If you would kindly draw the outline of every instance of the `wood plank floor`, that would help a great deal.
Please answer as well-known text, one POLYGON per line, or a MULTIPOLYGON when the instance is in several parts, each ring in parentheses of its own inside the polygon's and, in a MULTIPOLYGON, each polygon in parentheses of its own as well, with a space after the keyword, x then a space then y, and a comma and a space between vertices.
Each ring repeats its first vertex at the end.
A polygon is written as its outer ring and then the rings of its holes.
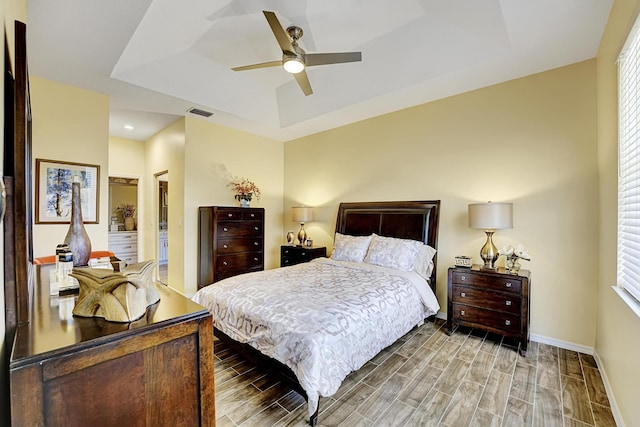
MULTIPOLYGON (((324 426, 542 426, 616 426, 602 379, 592 356, 534 342, 530 342, 527 357, 520 357, 517 351, 518 343, 494 334, 459 327, 451 337, 447 335, 442 321, 436 320, 411 331, 356 372, 349 374, 335 396, 320 399, 319 425, 324 426)), ((270 375, 250 364, 220 341, 215 340, 215 382, 217 426, 308 426, 307 404, 302 397, 270 375)))

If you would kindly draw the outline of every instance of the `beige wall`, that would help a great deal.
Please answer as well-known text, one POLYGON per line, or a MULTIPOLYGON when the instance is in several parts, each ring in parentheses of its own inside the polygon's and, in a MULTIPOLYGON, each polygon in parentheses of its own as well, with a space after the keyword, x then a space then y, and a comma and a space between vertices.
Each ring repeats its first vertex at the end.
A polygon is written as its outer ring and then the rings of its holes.
MULTIPOLYGON (((31 100, 33 124, 32 131, 33 171, 37 158, 99 165, 100 171, 99 224, 84 224, 91 241, 93 250, 106 250, 108 246, 107 232, 108 228, 108 139, 109 101, 107 96, 86 90, 37 77, 32 75, 30 79, 31 100)), ((33 231, 34 257, 46 256, 55 253, 55 246, 63 241, 68 229, 68 224, 34 224, 33 231)), ((34 177, 34 204, 35 208, 35 175, 34 177)))
POLYGON ((184 173, 185 165, 185 119, 180 119, 145 142, 145 156, 144 203, 145 208, 143 226, 139 226, 139 234, 142 230, 145 250, 143 254, 143 259, 157 259, 157 220, 154 216, 153 206, 157 206, 156 181, 155 175, 162 172, 168 171, 169 181, 168 204, 168 233, 169 251, 168 284, 180 292, 185 292, 184 231, 184 211, 185 189, 184 173))
POLYGON ((611 288, 616 282, 617 188, 617 74, 616 60, 630 30, 638 14, 640 4, 639 0, 616 0, 609 19, 600 47, 597 59, 598 131, 599 188, 601 201, 600 206, 600 241, 599 262, 600 266, 597 314, 596 353, 613 392, 614 399, 624 423, 629 426, 634 425, 640 420, 640 407, 637 402, 640 367, 638 360, 640 356, 640 320, 611 288))
POLYGON ((218 205, 227 206, 238 206, 233 193, 227 186, 230 176, 245 177, 255 182, 262 192, 261 200, 252 200, 252 206, 265 208, 265 269, 279 267, 279 249, 284 240, 282 221, 283 179, 283 143, 193 118, 186 118, 186 127, 185 176, 185 217, 185 248, 184 259, 185 267, 184 285, 186 293, 191 294, 197 290, 197 257, 198 207, 218 205))
POLYGON ((531 333, 591 349, 595 343, 595 319, 598 265, 591 261, 598 252, 598 197, 597 186, 595 59, 437 101, 285 143, 285 228, 290 228, 290 207, 299 204, 316 206, 316 220, 307 226, 315 243, 331 246, 338 203, 344 201, 420 200, 442 200, 439 241, 438 298, 442 311, 446 311, 446 270, 457 254, 471 255, 479 263, 479 251, 485 239, 484 232, 467 228, 467 204, 480 201, 510 201, 514 203, 514 229, 498 231, 494 239, 497 246, 520 243, 526 246, 534 259, 523 266, 532 270, 531 311, 531 333))

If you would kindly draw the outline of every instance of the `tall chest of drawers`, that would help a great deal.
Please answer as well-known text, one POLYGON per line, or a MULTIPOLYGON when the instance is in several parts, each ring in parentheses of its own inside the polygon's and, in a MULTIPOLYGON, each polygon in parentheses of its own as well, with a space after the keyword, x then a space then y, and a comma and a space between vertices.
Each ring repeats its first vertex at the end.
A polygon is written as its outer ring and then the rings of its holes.
POLYGON ((520 351, 522 355, 526 355, 529 333, 530 304, 529 300, 530 282, 531 273, 527 270, 521 270, 516 274, 507 273, 501 268, 494 270, 486 270, 475 264, 472 268, 449 268, 448 273, 448 294, 447 329, 450 334, 455 324, 481 329, 518 339, 520 343, 520 351))
POLYGON ((264 208, 246 208, 211 206, 199 208, 198 280, 198 289, 228 277, 248 272, 264 270, 264 208))

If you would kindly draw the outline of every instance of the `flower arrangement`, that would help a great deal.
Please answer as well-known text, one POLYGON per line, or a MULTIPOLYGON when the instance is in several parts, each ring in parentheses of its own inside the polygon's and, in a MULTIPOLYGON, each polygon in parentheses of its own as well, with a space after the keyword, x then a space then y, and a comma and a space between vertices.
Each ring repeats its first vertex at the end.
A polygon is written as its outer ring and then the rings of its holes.
POLYGON ((135 206, 132 204, 123 204, 119 206, 117 210, 121 211, 124 218, 130 217, 134 217, 135 213, 135 206))
POLYGON ((504 255, 506 258, 506 269, 512 272, 516 272, 520 270, 520 265, 519 260, 522 259, 528 261, 532 260, 530 256, 526 250, 523 245, 518 245, 514 248, 511 244, 503 247, 498 251, 498 255, 504 255))
POLYGON ((261 194, 260 190, 253 181, 251 181, 245 178, 238 178, 231 181, 227 186, 231 187, 235 194, 235 199, 239 201, 242 200, 246 200, 251 201, 253 196, 260 201, 261 194))

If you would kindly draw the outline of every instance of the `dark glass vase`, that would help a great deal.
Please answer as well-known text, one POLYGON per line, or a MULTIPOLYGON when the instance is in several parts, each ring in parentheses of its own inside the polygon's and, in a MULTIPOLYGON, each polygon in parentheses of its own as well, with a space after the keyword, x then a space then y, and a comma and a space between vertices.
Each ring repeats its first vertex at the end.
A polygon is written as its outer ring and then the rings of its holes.
POLYGON ((73 256, 73 266, 86 266, 90 258, 91 250, 91 242, 83 224, 80 194, 80 182, 72 182, 72 209, 69 229, 65 238, 64 243, 68 244, 73 256))

